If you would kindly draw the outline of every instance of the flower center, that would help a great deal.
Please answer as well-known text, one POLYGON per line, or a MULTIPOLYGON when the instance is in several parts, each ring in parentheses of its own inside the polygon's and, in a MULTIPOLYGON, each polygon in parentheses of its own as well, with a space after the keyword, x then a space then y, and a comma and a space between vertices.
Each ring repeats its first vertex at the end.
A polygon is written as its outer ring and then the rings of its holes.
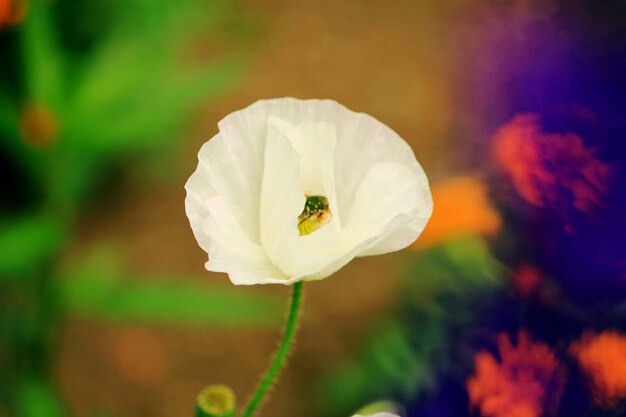
POLYGON ((326 197, 317 195, 309 196, 307 196, 304 208, 302 212, 298 217, 298 229, 301 236, 305 236, 314 232, 330 222, 332 218, 332 214, 329 208, 328 200, 326 197))

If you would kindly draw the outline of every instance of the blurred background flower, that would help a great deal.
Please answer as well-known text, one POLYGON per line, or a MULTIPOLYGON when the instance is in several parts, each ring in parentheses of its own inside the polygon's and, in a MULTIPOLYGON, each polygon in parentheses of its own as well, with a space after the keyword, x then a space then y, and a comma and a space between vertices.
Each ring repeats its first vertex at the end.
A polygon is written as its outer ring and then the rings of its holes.
POLYGON ((547 345, 533 342, 525 331, 520 331, 517 338, 517 343, 514 347, 507 334, 498 334, 497 339, 499 362, 490 352, 480 351, 475 356, 475 373, 467 382, 467 388, 471 405, 479 409, 482 415, 492 417, 536 417, 544 415, 552 415, 558 406, 563 389, 565 374, 562 367, 547 345))
POLYGON ((626 397, 626 336, 616 332, 606 331, 599 334, 585 333, 580 341, 574 343, 571 347, 571 353, 575 356, 583 370, 590 376, 589 382, 593 391, 593 396, 596 403, 607 408, 612 408, 621 400, 626 397))
POLYGON ((460 177, 454 177, 440 183, 433 189, 433 199, 437 209, 433 214, 422 236, 414 243, 414 247, 418 249, 424 248, 441 243, 449 239, 467 234, 481 234, 487 236, 495 235, 501 224, 500 216, 489 200, 488 193, 488 186, 482 181, 469 175, 460 177))

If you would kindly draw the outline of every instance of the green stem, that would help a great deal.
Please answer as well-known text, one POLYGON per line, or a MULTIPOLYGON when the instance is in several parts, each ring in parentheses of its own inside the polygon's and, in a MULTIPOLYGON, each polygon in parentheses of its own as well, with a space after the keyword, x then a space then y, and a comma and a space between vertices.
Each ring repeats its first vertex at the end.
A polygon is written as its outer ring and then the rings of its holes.
POLYGON ((291 303, 289 312, 281 343, 274 357, 270 367, 264 376, 247 406, 240 417, 251 417, 262 402, 267 392, 275 380, 287 356, 297 328, 299 309, 300 309, 302 289, 302 282, 294 283, 291 303))

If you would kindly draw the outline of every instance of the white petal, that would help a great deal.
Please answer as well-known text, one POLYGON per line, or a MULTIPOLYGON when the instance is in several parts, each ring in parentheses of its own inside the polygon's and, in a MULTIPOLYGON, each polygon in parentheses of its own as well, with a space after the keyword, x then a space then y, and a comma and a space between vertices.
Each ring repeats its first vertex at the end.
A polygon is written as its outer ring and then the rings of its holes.
POLYGON ((332 190, 325 189, 325 180, 333 178, 333 160, 336 143, 336 133, 332 125, 325 123, 306 123, 294 126, 274 117, 270 117, 269 123, 276 127, 290 142, 292 147, 299 155, 300 190, 309 195, 322 195, 332 190))
POLYGON ((207 269, 227 272, 233 281, 247 281, 240 283, 251 284, 272 279, 280 283, 286 278, 271 262, 260 246, 259 207, 263 165, 262 154, 265 147, 265 134, 254 134, 256 123, 255 115, 247 112, 237 112, 230 115, 220 122, 220 128, 224 130, 203 145, 198 155, 199 161, 198 167, 189 179, 185 186, 187 193, 185 204, 186 212, 195 236, 200 246, 208 253, 211 259, 207 264, 207 269), (223 236, 241 236, 261 250, 241 253, 241 259, 237 259, 226 249, 219 248, 227 243, 223 236), (209 219, 209 201, 218 196, 223 200, 222 209, 214 208, 216 215, 230 216, 224 219, 214 218, 233 230, 207 226, 209 219), (239 279, 242 264, 250 264, 251 259, 260 264, 256 269, 245 268, 246 276, 239 279), (215 236, 207 230, 217 229, 219 233, 215 236), (272 277, 268 276, 267 271, 272 271, 272 277), (247 133, 248 127, 253 131, 247 133))
POLYGON ((258 202, 260 191, 262 167, 248 146, 235 138, 227 138, 219 134, 203 145, 198 155, 199 161, 197 169, 189 179, 185 186, 187 191, 186 210, 196 237, 205 251, 206 237, 199 234, 202 224, 208 215, 204 204, 208 198, 218 195, 224 197, 242 228, 248 233, 251 239, 258 241, 259 237, 258 227, 259 221, 258 202))
MULTIPOLYGON (((301 181, 309 185, 314 184, 322 188, 323 193, 332 193, 328 199, 334 198, 334 191, 324 187, 333 186, 322 178, 307 177, 306 168, 301 165, 301 156, 292 144, 299 143, 300 150, 309 148, 300 142, 316 139, 310 136, 319 133, 331 135, 325 139, 318 140, 317 144, 326 144, 326 148, 318 151, 320 166, 333 166, 323 160, 331 158, 333 149, 327 148, 334 144, 334 140, 327 126, 311 124, 307 126, 292 128, 272 118, 268 123, 268 135, 265 154, 265 165, 261 203, 261 235, 263 246, 269 257, 281 270, 286 275, 293 278, 304 278, 312 271, 316 271, 328 265, 330 261, 336 257, 340 246, 340 231, 338 220, 334 219, 316 232, 306 236, 300 236, 297 226, 298 218, 304 207, 305 193, 301 186, 301 181)), ((332 173, 328 173, 326 180, 332 179, 332 173)), ((314 170, 323 172, 324 168, 314 170)))
POLYGON ((225 199, 219 195, 211 198, 204 203, 208 211, 208 216, 202 231, 211 238, 208 250, 210 256, 206 266, 208 270, 228 273, 229 277, 234 284, 282 283, 289 278, 284 275, 270 262, 263 248, 258 244, 249 239, 240 227, 233 213, 227 205, 225 199))
POLYGON ((288 139, 274 123, 268 121, 268 129, 264 163, 265 167, 263 173, 262 192, 260 202, 260 222, 261 241, 270 258, 275 262, 283 248, 283 237, 290 234, 298 235, 297 222, 305 202, 305 196, 299 185, 299 162, 300 158, 288 139))
MULTIPOLYGON (((361 113, 357 114, 347 110, 338 113, 343 115, 343 120, 338 122, 342 129, 337 131, 340 138, 337 145, 335 160, 335 181, 338 194, 338 200, 339 207, 345 221, 345 213, 349 213, 355 200, 355 195, 365 177, 374 166, 383 163, 393 163, 406 167, 418 180, 422 185, 419 195, 425 199, 422 203, 425 207, 432 205, 427 177, 417 161, 411 148, 401 137, 388 127, 371 116, 361 113)), ((390 190, 385 195, 391 195, 390 190)))
POLYGON ((396 163, 380 163, 370 169, 356 191, 351 209, 347 217, 344 230, 344 241, 350 246, 356 246, 362 241, 375 239, 359 252, 358 256, 366 256, 392 252, 403 248, 414 242, 424 228, 430 216, 432 209, 432 200, 429 192, 424 193, 424 184, 425 176, 418 176, 410 169, 403 165, 396 163))
POLYGON ((330 123, 304 123, 294 126, 284 120, 271 116, 268 121, 273 127, 288 138, 293 148, 300 155, 299 163, 300 189, 306 195, 321 195, 326 197, 329 201, 330 208, 338 227, 341 225, 334 180, 334 158, 337 139, 335 128, 330 123))

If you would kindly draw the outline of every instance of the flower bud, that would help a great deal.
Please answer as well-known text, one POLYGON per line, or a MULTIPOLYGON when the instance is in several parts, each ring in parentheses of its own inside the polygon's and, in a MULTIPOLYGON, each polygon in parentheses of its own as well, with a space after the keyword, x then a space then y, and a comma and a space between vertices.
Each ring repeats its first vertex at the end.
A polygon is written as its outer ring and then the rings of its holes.
POLYGON ((198 394, 196 404, 196 417, 234 417, 235 415, 236 402, 234 393, 230 388, 224 385, 215 384, 207 386, 198 394))

